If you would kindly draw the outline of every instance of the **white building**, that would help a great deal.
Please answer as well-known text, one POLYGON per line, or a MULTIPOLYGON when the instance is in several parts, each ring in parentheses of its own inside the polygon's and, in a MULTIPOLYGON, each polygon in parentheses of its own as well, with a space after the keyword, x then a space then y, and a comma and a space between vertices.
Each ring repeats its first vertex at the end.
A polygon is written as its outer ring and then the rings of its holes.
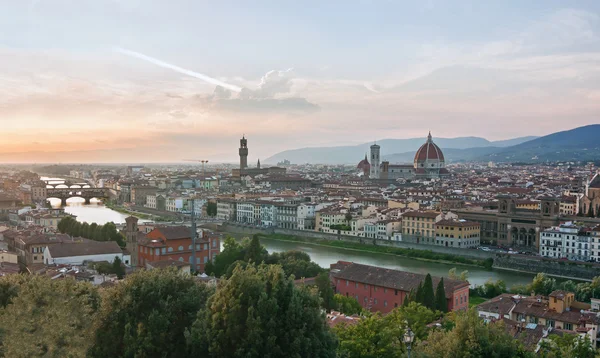
POLYGON ((235 214, 236 210, 236 202, 233 200, 223 200, 221 199, 217 201, 217 219, 226 221, 233 220, 237 218, 235 214))
POLYGON ((271 227, 276 226, 276 219, 277 211, 276 206, 272 203, 260 203, 260 216, 258 222, 261 226, 271 227))
POLYGON ((380 175, 380 146, 376 144, 374 144, 370 146, 370 157, 371 161, 370 170, 370 178, 373 179, 379 179, 380 175))
POLYGON ((81 243, 59 244, 48 246, 44 249, 44 263, 47 265, 58 265, 62 264, 71 265, 81 265, 85 262, 94 262, 105 261, 112 263, 117 256, 125 264, 130 264, 130 255, 123 255, 123 251, 115 241, 104 241, 100 242, 96 241, 87 240, 81 243))
POLYGON ((180 212, 183 210, 184 206, 184 199, 181 197, 168 197, 166 201, 166 210, 172 212, 180 212))
POLYGON ((237 202, 236 208, 237 222, 244 223, 254 224, 256 222, 255 211, 255 207, 254 203, 244 202, 237 202))
POLYGON ((562 225, 545 230, 540 235, 540 239, 539 252, 541 256, 553 258, 566 258, 570 260, 587 261, 597 257, 596 252, 592 251, 593 244, 595 239, 592 235, 592 231, 584 229, 571 223, 567 223, 562 225))
POLYGON ((325 208, 333 204, 334 203, 316 203, 313 202, 309 203, 303 203, 298 205, 297 214, 297 228, 300 230, 315 230, 316 212, 325 208))

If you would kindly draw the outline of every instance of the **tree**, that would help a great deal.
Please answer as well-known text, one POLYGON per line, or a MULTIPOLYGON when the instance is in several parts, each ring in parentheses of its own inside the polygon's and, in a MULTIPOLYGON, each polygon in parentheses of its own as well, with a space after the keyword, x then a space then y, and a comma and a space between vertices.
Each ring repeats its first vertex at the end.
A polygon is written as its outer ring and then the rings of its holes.
POLYGON ((351 221, 353 217, 351 213, 349 212, 348 211, 345 215, 345 221, 346 221, 348 226, 350 225, 350 221, 351 221))
POLYGON ((426 342, 418 342, 414 348, 415 356, 449 358, 462 358, 489 357, 502 358, 525 357, 529 355, 512 336, 506 333, 503 322, 499 322, 491 324, 487 324, 478 317, 478 313, 474 308, 464 312, 458 312, 454 317, 454 328, 450 330, 436 330, 430 333, 426 342))
POLYGON ((547 296, 556 289, 556 279, 548 277, 545 273, 538 273, 534 278, 530 286, 529 287, 529 291, 533 291, 534 293, 543 295, 547 296))
POLYGON ((335 294, 333 298, 335 304, 336 310, 346 315, 350 315, 359 314, 363 312, 363 308, 360 304, 355 298, 351 297, 344 296, 340 294, 335 294))
POLYGON ((428 330, 427 325, 438 319, 439 315, 414 301, 408 305, 395 309, 385 316, 378 314, 371 315, 362 319, 353 325, 338 325, 334 329, 339 339, 338 357, 402 357, 405 350, 405 345, 401 340, 408 326, 415 334, 416 339, 421 340, 426 338, 428 330))
POLYGON ((125 274, 125 269, 122 265, 122 262, 120 258, 116 256, 112 264, 112 270, 114 274, 116 274, 118 279, 123 279, 123 278, 125 274))
POLYGON ((258 266, 250 265, 244 269, 238 266, 231 277, 222 281, 216 292, 209 300, 205 309, 199 312, 197 318, 187 336, 189 349, 188 356, 215 357, 335 357, 336 339, 327 326, 319 304, 319 297, 305 287, 296 288, 291 279, 286 277, 280 266, 263 264, 258 266))
POLYGON ((186 356, 185 331, 195 321, 197 312, 204 306, 212 290, 203 284, 198 284, 190 275, 184 275, 172 268, 167 270, 156 269, 147 271, 140 271, 128 276, 126 280, 113 287, 106 290, 98 318, 94 327, 95 331, 93 346, 89 352, 89 357, 177 357, 186 356))
POLYGON ((427 274, 424 281, 422 288, 423 292, 422 295, 422 304, 426 307, 430 309, 435 309, 435 299, 432 278, 430 274, 427 274))
POLYGON ((335 308, 334 293, 331 282, 329 276, 328 272, 323 272, 315 278, 315 283, 319 292, 321 299, 322 307, 328 312, 335 308))
POLYGON ((100 297, 96 289, 90 284, 69 279, 53 280, 45 276, 31 275, 16 279, 19 283, 17 289, 18 293, 11 298, 10 302, 4 309, 0 310, 0 332, 2 332, 2 357, 84 357, 93 336, 93 329, 90 324, 93 320, 100 304, 100 297))
POLYGON ((265 260, 268 254, 265 248, 260 244, 259 235, 254 235, 245 250, 245 255, 244 260, 248 262, 256 263, 260 264, 265 260))
POLYGON ((595 217, 594 216, 593 205, 590 203, 588 210, 587 216, 591 218, 595 217))
POLYGON ((540 348, 539 355, 546 358, 561 358, 565 357, 588 358, 592 358, 596 357, 596 351, 587 335, 583 339, 576 335, 567 334, 559 335, 553 334, 548 337, 548 339, 544 339, 540 344, 540 348))
POLYGON ((217 203, 215 202, 208 202, 207 205, 207 215, 213 217, 217 215, 217 203))
POLYGON ((89 227, 90 225, 86 222, 84 222, 81 226, 80 236, 85 238, 89 238, 89 227))
POLYGON ((414 302, 416 302, 422 304, 423 304, 424 300, 424 296, 423 281, 421 281, 416 289, 415 294, 414 302))
POLYGON ((444 283, 443 278, 441 278, 437 286, 435 296, 435 309, 441 312, 447 312, 448 308, 447 307, 447 300, 445 292, 444 283))
POLYGON ((222 252, 217 255, 213 261, 209 261, 205 266, 205 273, 219 277, 220 277, 227 272, 227 268, 235 262, 244 258, 244 254, 242 246, 232 237, 227 237, 224 242, 224 246, 222 252))

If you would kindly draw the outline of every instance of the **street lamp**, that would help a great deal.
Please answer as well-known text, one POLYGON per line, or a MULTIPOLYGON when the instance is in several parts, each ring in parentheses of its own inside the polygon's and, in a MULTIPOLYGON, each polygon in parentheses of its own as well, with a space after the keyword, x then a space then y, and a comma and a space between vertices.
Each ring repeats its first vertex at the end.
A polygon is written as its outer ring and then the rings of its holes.
POLYGON ((412 344, 414 340, 414 332, 409 328, 408 327, 403 337, 404 343, 406 344, 407 350, 407 354, 408 358, 410 358, 411 352, 412 344))

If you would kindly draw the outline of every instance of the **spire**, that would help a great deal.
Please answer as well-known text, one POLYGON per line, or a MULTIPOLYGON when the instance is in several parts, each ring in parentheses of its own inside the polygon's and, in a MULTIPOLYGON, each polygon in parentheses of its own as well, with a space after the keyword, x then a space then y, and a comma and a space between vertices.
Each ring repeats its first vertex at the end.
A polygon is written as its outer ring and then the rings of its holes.
POLYGON ((432 139, 431 132, 430 130, 427 138, 427 142, 430 143, 432 142, 432 139))
POLYGON ((258 159, 257 164, 257 168, 260 169, 260 159, 258 159))

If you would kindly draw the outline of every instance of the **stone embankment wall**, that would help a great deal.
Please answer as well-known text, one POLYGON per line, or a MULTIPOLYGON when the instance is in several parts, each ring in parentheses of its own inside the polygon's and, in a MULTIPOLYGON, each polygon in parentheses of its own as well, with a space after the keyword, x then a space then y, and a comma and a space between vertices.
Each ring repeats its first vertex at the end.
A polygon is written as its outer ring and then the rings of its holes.
POLYGON ((504 254, 494 257, 494 268, 529 272, 534 273, 542 272, 550 275, 576 279, 579 280, 590 280, 597 276, 600 276, 600 265, 585 263, 578 263, 550 260, 543 260, 538 257, 534 258, 525 256, 504 254))
MULTIPOLYGON (((329 240, 339 240, 356 243, 373 244, 374 239, 365 238, 361 238, 354 236, 339 235, 312 231, 275 228, 264 229, 228 223, 223 223, 220 227, 219 231, 248 235, 249 236, 259 233, 266 234, 277 234, 300 237, 308 240, 312 239, 316 240, 320 239, 329 240)), ((375 240, 376 245, 421 250, 427 250, 438 253, 449 254, 460 256, 473 259, 483 260, 495 256, 493 253, 472 249, 463 249, 403 242, 399 241, 385 240, 375 240)))

